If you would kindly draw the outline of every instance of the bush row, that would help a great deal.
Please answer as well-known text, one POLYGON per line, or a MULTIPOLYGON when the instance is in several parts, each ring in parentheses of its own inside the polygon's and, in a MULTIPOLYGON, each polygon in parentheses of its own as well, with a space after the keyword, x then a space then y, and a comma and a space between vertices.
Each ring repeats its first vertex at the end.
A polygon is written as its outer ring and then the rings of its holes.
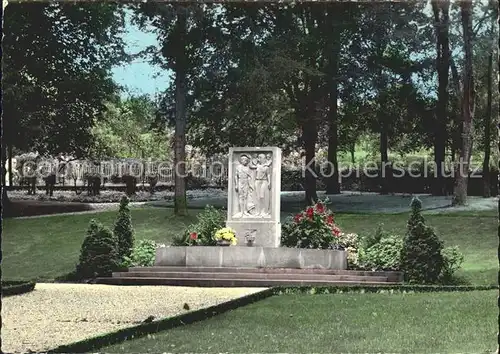
POLYGON ((282 246, 288 247, 322 249, 339 249, 347 251, 349 268, 354 269, 373 271, 403 271, 406 282, 422 284, 451 284, 459 282, 453 275, 461 266, 464 257, 456 246, 445 248, 443 243, 436 234, 433 228, 427 226, 421 213, 422 205, 418 198, 413 198, 411 205, 412 210, 407 225, 405 237, 385 232, 381 224, 370 234, 359 236, 353 233, 344 232, 335 222, 333 213, 326 208, 327 200, 321 201, 288 219, 282 226, 282 246))
POLYGON ((403 284, 399 285, 364 285, 321 287, 273 287, 273 295, 302 294, 309 294, 313 295, 318 294, 360 293, 382 293, 393 294, 416 293, 443 292, 457 292, 480 291, 495 290, 500 287, 497 285, 478 285, 474 286, 468 285, 426 285, 403 284))

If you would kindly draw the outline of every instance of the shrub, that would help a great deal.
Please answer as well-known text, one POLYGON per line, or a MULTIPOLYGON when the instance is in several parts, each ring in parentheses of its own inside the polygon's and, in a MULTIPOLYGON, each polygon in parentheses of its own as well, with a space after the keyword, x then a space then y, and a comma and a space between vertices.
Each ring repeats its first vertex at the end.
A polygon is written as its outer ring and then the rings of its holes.
POLYGON ((379 224, 376 229, 374 233, 368 235, 362 239, 361 244, 362 248, 364 249, 368 249, 374 245, 380 242, 381 239, 385 236, 390 236, 384 231, 383 226, 383 224, 379 224))
POLYGON ((292 169, 283 169, 281 175, 281 189, 287 191, 296 191, 303 190, 303 182, 302 171, 299 169, 296 170, 292 169))
POLYGON ((202 177, 194 176, 190 173, 185 179, 186 184, 186 188, 190 190, 196 189, 200 189, 208 184, 209 184, 208 180, 202 177))
POLYGON ((462 264, 464 259, 464 255, 460 251, 458 245, 453 247, 447 247, 443 249, 441 253, 443 258, 443 266, 441 272, 441 277, 443 282, 448 283, 452 282, 454 273, 460 268, 462 264))
POLYGON ((359 236, 355 233, 341 233, 338 240, 340 246, 347 251, 348 268, 354 268, 358 267, 359 263, 359 236))
POLYGON ((384 235, 378 242, 363 250, 360 254, 359 263, 363 268, 373 270, 391 270, 395 271, 400 269, 400 259, 403 242, 401 238, 395 235, 384 235))
POLYGON ((124 257, 130 257, 134 243, 134 233, 132 225, 130 209, 129 208, 129 197, 123 196, 120 202, 120 206, 114 229, 114 234, 118 242, 118 251, 120 259, 124 260, 124 257))
POLYGON ((149 191, 152 195, 155 191, 155 188, 158 182, 158 175, 148 175, 147 178, 149 185, 149 191))
POLYGON ((127 267, 134 266, 153 266, 155 259, 157 245, 156 245, 155 241, 149 240, 140 240, 136 246, 132 250, 130 257, 125 257, 123 265, 127 267))
POLYGON ((304 211, 295 215, 293 219, 289 220, 283 225, 281 242, 282 246, 288 247, 305 248, 320 249, 341 248, 340 241, 341 229, 334 223, 334 214, 324 206, 324 202, 319 202, 309 207, 304 211))
POLYGON ((191 245, 212 246, 216 246, 215 234, 218 230, 225 227, 225 217, 223 213, 212 206, 207 205, 202 213, 199 214, 197 218, 198 220, 196 224, 190 225, 182 235, 173 238, 173 246, 187 246, 191 245))
POLYGON ((101 276, 104 277, 110 276, 112 272, 118 268, 119 260, 117 242, 116 238, 110 230, 92 218, 90 222, 86 237, 82 245, 79 263, 76 270, 80 278, 87 279, 101 276))
POLYGON ((405 237, 401 254, 401 268, 405 273, 406 280, 410 282, 427 283, 436 283, 440 275, 444 263, 442 254, 443 244, 439 239, 433 229, 425 225, 424 220, 421 214, 421 201, 417 198, 413 198, 411 205, 412 211, 407 225, 408 229, 405 237))
POLYGON ((126 184, 126 192, 127 196, 131 196, 136 194, 136 187, 138 179, 134 176, 126 174, 122 176, 122 182, 126 184))
POLYGON ((116 174, 112 174, 110 177, 110 179, 111 183, 116 184, 118 184, 122 182, 122 179, 120 175, 116 174))

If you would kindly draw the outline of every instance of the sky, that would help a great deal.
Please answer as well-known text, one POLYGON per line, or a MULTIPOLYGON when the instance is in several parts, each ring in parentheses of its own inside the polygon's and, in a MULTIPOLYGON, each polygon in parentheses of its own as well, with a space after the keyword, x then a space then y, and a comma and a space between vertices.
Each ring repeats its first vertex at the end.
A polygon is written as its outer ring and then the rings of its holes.
MULTIPOLYGON (((164 73, 158 68, 152 65, 142 58, 136 59, 130 63, 117 67, 112 70, 112 78, 119 84, 126 87, 132 94, 136 95, 147 94, 152 96, 166 89, 171 81, 168 73, 164 73)), ((131 54, 135 54, 149 46, 158 44, 156 34, 151 31, 142 31, 132 24, 129 16, 126 16, 126 32, 124 36, 127 52, 131 54)))

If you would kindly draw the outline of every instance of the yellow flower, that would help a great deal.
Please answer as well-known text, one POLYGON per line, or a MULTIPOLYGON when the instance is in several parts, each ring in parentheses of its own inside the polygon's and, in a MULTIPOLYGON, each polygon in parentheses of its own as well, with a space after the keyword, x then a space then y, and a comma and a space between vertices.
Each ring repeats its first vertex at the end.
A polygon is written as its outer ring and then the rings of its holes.
POLYGON ((215 240, 223 240, 230 241, 234 246, 237 242, 237 239, 235 235, 235 231, 230 228, 222 228, 216 232, 214 236, 215 240))

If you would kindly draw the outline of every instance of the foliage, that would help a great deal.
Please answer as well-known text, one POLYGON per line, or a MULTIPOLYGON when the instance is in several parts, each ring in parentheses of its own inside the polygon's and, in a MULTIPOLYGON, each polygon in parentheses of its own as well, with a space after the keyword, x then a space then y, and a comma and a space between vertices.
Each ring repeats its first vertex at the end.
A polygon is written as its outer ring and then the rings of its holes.
POLYGON ((443 243, 438 237, 433 229, 425 224, 421 211, 422 206, 421 201, 417 198, 413 198, 411 205, 412 211, 407 226, 407 232, 404 239, 403 248, 401 252, 401 270, 404 271, 406 280, 424 284, 431 283, 435 283, 438 279, 441 273, 443 265, 443 257, 441 253, 443 247, 443 243))
POLYGON ((79 276, 84 279, 99 277, 107 277, 118 268, 119 262, 118 243, 116 238, 111 231, 96 220, 92 219, 89 224, 87 235, 82 245, 79 261, 76 271, 79 276))
POLYGON ((320 201, 314 205, 307 208, 290 219, 282 226, 282 235, 281 242, 282 246, 289 247, 323 249, 327 249, 336 248, 340 246, 341 229, 334 223, 334 214, 330 210, 326 208, 324 202, 320 201))
POLYGON ((155 241, 151 240, 140 240, 133 248, 130 256, 125 256, 122 266, 130 267, 134 266, 141 267, 153 266, 155 261, 156 251, 157 245, 155 241))
POLYGON ((207 246, 212 246, 216 245, 216 241, 214 237, 217 230, 222 229, 225 225, 225 217, 223 213, 211 205, 207 205, 202 213, 198 214, 197 219, 197 223, 190 225, 183 234, 174 238, 173 244, 177 246, 186 246, 190 245, 207 246))
POLYGON ((103 157, 136 158, 149 158, 164 159, 168 157, 171 152, 170 145, 170 136, 169 132, 161 129, 154 129, 154 125, 156 113, 156 105, 148 96, 133 96, 123 99, 118 97, 105 103, 106 109, 102 120, 97 121, 92 130, 94 140, 93 151, 93 155, 103 157))
POLYGON ((214 239, 217 241, 229 241, 231 245, 236 245, 237 243, 237 238, 234 230, 230 228, 225 227, 220 229, 215 232, 214 239))
POLYGON ((3 61, 3 81, 4 87, 2 104, 4 137, 8 139, 5 143, 24 151, 31 149, 44 153, 49 152, 53 153, 66 152, 79 156, 88 154, 92 141, 91 127, 104 113, 103 99, 109 97, 117 91, 117 87, 110 76, 112 66, 120 63, 126 58, 123 40, 121 35, 124 28, 124 13, 122 5, 111 3, 30 3, 23 2, 9 4, 5 9, 4 27, 6 31, 2 45, 3 61))
POLYGON ((441 252, 443 259, 443 264, 441 272, 441 277, 443 282, 448 283, 452 282, 455 271, 459 270, 464 260, 464 255, 460 251, 459 246, 454 246, 452 247, 448 247, 444 248, 441 252))
POLYGON ((363 268, 373 270, 384 270, 395 271, 400 270, 400 264, 401 252, 403 245, 403 241, 401 237, 394 235, 383 234, 379 241, 365 249, 361 253, 359 262, 363 268))
POLYGON ((344 233, 342 231, 338 239, 339 246, 347 251, 347 255, 348 265, 349 268, 357 267, 359 264, 359 238, 358 234, 354 233, 344 233))
POLYGON ((363 249, 367 249, 380 242, 380 241, 384 236, 388 236, 384 229, 384 225, 381 223, 379 223, 375 232, 371 233, 366 236, 362 238, 361 242, 362 246, 363 249))
POLYGON ((126 257, 130 257, 132 250, 134 246, 134 232, 132 224, 131 215, 129 205, 130 199, 124 195, 121 200, 117 218, 115 223, 114 230, 114 234, 117 239, 118 243, 118 252, 120 259, 124 259, 126 257))

